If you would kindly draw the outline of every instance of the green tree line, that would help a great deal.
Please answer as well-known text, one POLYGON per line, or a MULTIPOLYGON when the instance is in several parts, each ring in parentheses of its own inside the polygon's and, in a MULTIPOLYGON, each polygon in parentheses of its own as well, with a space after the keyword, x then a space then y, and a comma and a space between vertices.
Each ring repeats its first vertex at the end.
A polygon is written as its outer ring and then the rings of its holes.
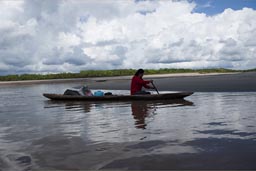
MULTIPOLYGON (((81 71, 78 73, 67 73, 47 74, 20 74, 12 75, 0 76, 0 81, 12 81, 31 80, 38 80, 59 79, 80 78, 100 77, 119 76, 124 76, 133 75, 137 71, 134 69, 116 69, 114 70, 85 70, 81 71)), ((238 72, 245 72, 256 71, 256 69, 244 70, 234 70, 221 68, 205 69, 175 69, 163 68, 161 69, 145 69, 145 75, 154 74, 159 74, 190 73, 203 73, 201 74, 208 73, 219 73, 238 72)))

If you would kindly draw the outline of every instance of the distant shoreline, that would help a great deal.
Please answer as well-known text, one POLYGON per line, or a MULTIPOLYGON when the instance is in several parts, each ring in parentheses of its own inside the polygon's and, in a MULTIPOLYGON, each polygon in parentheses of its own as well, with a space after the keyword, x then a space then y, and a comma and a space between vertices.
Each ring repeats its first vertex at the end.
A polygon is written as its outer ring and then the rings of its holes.
MULTIPOLYGON (((204 92, 256 92, 256 72, 232 72, 230 73, 206 73, 202 74, 198 73, 191 73, 169 74, 163 74, 145 75, 143 79, 150 79, 154 80, 155 85, 159 91, 181 91, 204 92)), ((90 89, 94 90, 98 89, 103 90, 129 90, 132 76, 101 77, 80 78, 68 79, 39 80, 23 81, 12 81, 0 82, 0 87, 13 86, 35 85, 46 84, 66 84, 66 87, 76 86, 86 84, 88 85, 90 89)))
MULTIPOLYGON (((119 77, 125 77, 133 75, 138 70, 132 69, 114 69, 110 70, 83 70, 77 73, 63 72, 65 73, 59 73, 37 74, 14 74, 10 75, 0 76, 0 82, 4 82, 4 83, 8 82, 12 82, 21 81, 21 83, 24 81, 33 81, 33 80, 37 82, 48 82, 48 80, 58 80, 58 82, 64 79, 65 81, 68 80, 74 80, 74 79, 78 80, 85 79, 83 78, 89 79, 104 77, 112 77, 110 78, 119 77)), ((178 75, 183 76, 189 75, 190 76, 196 75, 219 74, 236 73, 245 72, 256 72, 256 67, 255 69, 241 70, 236 70, 221 68, 198 69, 185 69, 165 68, 161 68, 159 69, 144 69, 145 73, 145 75, 152 75, 156 76, 157 75, 174 76, 178 75)))
MULTIPOLYGON (((55 83, 64 83, 73 82, 90 81, 94 81, 98 82, 103 81, 109 80, 107 81, 114 80, 130 80, 132 77, 132 75, 128 76, 116 76, 102 77, 98 77, 80 78, 74 78, 58 79, 54 79, 36 80, 31 80, 13 81, 0 81, 0 85, 13 85, 32 84, 36 84, 55 83)), ((229 73, 181 73, 163 74, 154 74, 144 75, 143 79, 154 79, 159 78, 178 77, 186 77, 205 76, 224 75, 237 74, 241 72, 231 72, 229 73)))

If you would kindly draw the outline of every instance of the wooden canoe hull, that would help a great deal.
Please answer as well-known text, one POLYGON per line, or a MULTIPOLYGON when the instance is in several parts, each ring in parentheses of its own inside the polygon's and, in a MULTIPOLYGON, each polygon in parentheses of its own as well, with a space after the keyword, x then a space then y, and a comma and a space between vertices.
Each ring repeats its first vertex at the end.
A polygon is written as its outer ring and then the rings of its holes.
POLYGON ((143 95, 118 95, 100 96, 74 96, 59 94, 46 94, 48 93, 43 94, 43 96, 49 99, 54 100, 59 100, 82 101, 124 101, 143 100, 165 100, 178 99, 182 99, 193 94, 193 92, 179 92, 177 93, 169 93, 161 94, 143 95))

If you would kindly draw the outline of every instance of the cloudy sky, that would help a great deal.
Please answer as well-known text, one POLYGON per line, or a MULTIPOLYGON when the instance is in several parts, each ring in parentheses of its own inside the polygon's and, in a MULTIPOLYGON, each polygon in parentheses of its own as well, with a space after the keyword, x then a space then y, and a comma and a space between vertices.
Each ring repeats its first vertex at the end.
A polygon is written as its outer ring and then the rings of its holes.
POLYGON ((235 69, 245 69, 256 68, 256 0, 165 0, 159 1, 153 0, 40 0, 0 0, 0 75, 27 73, 42 73, 75 72, 90 69, 151 68, 155 69, 164 68, 211 68, 221 67, 235 69))

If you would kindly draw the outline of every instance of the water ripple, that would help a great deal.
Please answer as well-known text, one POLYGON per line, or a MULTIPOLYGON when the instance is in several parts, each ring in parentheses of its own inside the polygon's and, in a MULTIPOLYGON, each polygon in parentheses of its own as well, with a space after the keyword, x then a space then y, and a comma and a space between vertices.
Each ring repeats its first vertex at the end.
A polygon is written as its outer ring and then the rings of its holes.
POLYGON ((37 169, 66 170, 98 169, 102 168, 109 169, 119 168, 144 169, 152 167, 158 169, 167 168, 170 164, 180 169, 194 168, 206 168, 210 166, 218 169, 219 163, 229 169, 236 168, 247 169, 256 168, 254 160, 256 152, 255 146, 256 140, 255 111, 256 93, 247 92, 239 93, 197 93, 183 100, 140 101, 132 102, 56 102, 45 99, 41 93, 48 91, 61 91, 67 85, 54 85, 47 84, 16 87, 7 87, 0 90, 1 99, 0 106, 0 163, 3 164, 5 170, 12 170, 8 162, 13 163, 13 168, 24 168, 18 163, 26 161, 25 169, 32 167, 37 169), (225 160, 221 160, 224 156, 225 160), (140 164, 141 168, 137 168, 140 164))

